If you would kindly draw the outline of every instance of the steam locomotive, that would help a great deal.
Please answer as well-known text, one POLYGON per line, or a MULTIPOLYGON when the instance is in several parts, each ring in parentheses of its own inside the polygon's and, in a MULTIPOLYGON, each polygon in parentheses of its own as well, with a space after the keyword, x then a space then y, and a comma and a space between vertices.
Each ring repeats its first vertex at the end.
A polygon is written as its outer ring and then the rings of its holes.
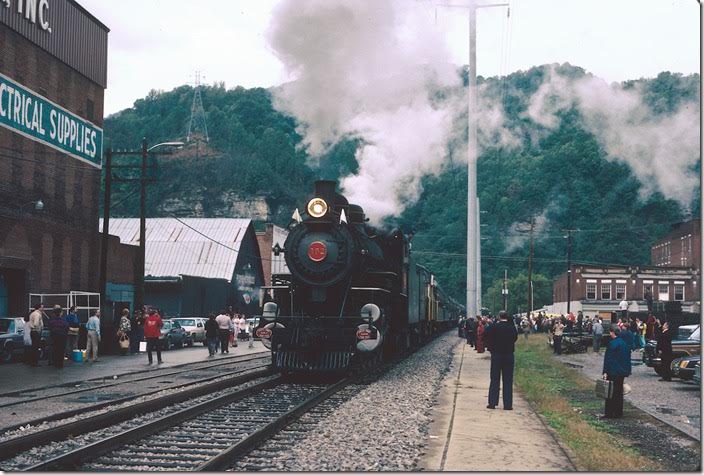
POLYGON ((429 270, 416 263, 409 239, 398 228, 384 232, 368 225, 362 207, 350 203, 335 190, 336 181, 316 181, 314 194, 308 202, 303 213, 294 213, 295 220, 282 249, 275 248, 274 253, 283 252, 291 275, 273 276, 274 284, 266 289, 262 314, 256 334, 271 351, 274 367, 284 372, 315 372, 344 371, 353 366, 375 365, 385 358, 419 343, 436 333, 455 326, 463 307, 443 293, 434 276, 429 270))

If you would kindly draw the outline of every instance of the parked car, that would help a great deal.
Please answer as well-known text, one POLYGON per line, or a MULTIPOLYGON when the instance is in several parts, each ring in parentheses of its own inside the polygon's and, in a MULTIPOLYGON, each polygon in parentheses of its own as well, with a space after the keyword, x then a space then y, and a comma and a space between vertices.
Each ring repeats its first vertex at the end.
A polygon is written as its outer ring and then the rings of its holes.
POLYGON ((693 325, 683 325, 678 328, 676 340, 685 340, 689 338, 697 329, 700 325, 695 324, 693 325))
MULTIPOLYGON (((13 358, 24 354, 24 319, 20 317, 2 317, 0 320, 0 361, 7 363, 11 362, 13 358)), ((42 352, 40 355, 40 360, 46 356, 44 351, 47 345, 49 333, 45 322, 45 328, 42 333, 41 338, 41 346, 42 352)))
MULTIPOLYGON (((701 351, 700 342, 700 335, 701 329, 698 324, 696 328, 687 339, 677 339, 672 341, 673 359, 690 356, 699 355, 701 351)), ((656 351, 657 345, 656 340, 649 340, 647 343, 642 355, 642 359, 646 366, 654 368, 657 373, 662 376, 664 373, 661 367, 661 360, 656 351)))
POLYGON ((694 376, 696 366, 700 364, 701 359, 701 355, 697 355, 695 356, 685 357, 674 359, 671 364, 671 372, 672 376, 686 381, 688 380, 692 380, 694 376))
POLYGON ((696 363, 693 376, 692 381, 699 385, 701 385, 701 361, 700 361, 696 363))
POLYGON ((187 342, 186 337, 186 332, 177 321, 174 321, 169 319, 163 321, 163 326, 161 329, 160 341, 164 350, 168 350, 174 347, 181 348, 187 342))
POLYGON ((172 318, 171 321, 178 322, 181 327, 186 331, 186 344, 192 347, 194 343, 199 342, 206 346, 207 344, 205 333, 205 325, 206 319, 198 317, 180 317, 176 318, 172 318))

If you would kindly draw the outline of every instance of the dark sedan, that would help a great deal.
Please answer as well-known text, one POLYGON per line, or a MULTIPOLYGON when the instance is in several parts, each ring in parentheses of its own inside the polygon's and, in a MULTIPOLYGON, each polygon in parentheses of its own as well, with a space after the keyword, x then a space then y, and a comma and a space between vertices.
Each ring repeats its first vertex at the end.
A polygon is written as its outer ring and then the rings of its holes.
MULTIPOLYGON (((700 354, 700 328, 697 328, 687 339, 681 340, 672 340, 673 358, 677 358, 698 355, 700 354)), ((649 367, 654 368, 657 373, 662 376, 664 373, 661 367, 661 360, 656 350, 657 343, 654 339, 647 342, 642 357, 643 362, 649 367)))

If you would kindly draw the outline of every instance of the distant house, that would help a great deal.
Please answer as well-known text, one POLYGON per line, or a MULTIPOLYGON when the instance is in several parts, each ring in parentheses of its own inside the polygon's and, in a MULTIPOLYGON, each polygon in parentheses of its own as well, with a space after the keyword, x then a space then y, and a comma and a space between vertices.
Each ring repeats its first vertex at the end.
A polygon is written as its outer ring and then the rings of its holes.
POLYGON ((701 269, 701 220, 696 219, 688 221, 674 224, 670 233, 666 236, 651 246, 651 261, 654 266, 661 267, 681 266, 682 267, 692 267, 696 269, 701 269))
MULTIPOLYGON (((206 218, 151 218, 146 220, 145 279, 145 304, 159 308, 166 316, 196 316, 219 311, 230 304, 235 310, 248 315, 259 313, 260 288, 264 283, 262 262, 253 223, 250 219, 206 218)), ((139 218, 112 218, 110 222, 110 233, 119 236, 122 243, 139 245, 139 218)))

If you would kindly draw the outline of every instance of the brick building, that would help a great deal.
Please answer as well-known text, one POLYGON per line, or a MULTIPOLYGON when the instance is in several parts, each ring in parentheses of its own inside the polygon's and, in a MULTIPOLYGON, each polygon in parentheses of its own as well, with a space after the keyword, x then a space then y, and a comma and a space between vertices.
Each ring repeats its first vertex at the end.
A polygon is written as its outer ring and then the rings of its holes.
POLYGON ((26 314, 29 293, 64 293, 72 290, 99 291, 99 247, 98 216, 101 176, 103 101, 106 85, 108 28, 73 0, 7 0, 0 5, 0 315, 26 314))
MULTIPOLYGON (((572 279, 570 293, 570 310, 574 312, 581 310, 586 314, 601 313, 607 316, 612 311, 617 310, 619 302, 624 299, 629 301, 629 311, 647 311, 646 293, 650 292, 654 302, 681 302, 683 311, 699 312, 699 290, 701 286, 700 274, 698 270, 686 267, 624 266, 596 266, 574 265, 571 273, 572 279)), ((568 299, 567 284, 568 275, 566 271, 555 280, 553 288, 553 304, 547 310, 554 313, 565 313, 568 299)))
POLYGON ((654 266, 661 267, 675 266, 690 267, 697 269, 701 269, 701 220, 696 219, 685 222, 674 224, 670 233, 651 247, 651 261, 654 266))

